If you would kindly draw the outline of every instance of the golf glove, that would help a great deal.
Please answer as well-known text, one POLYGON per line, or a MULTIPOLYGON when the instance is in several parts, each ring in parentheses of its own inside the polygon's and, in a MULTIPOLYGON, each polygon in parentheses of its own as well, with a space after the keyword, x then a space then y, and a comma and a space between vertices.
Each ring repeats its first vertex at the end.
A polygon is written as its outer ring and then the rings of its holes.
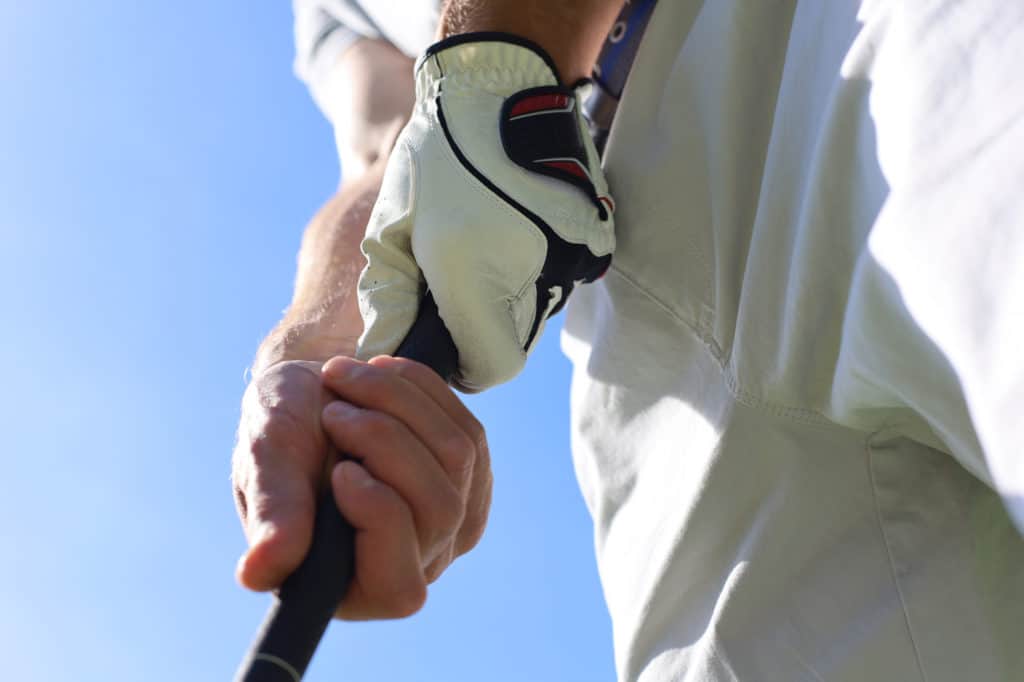
POLYGON ((514 378, 540 336, 547 318, 560 310, 575 285, 599 278, 609 266, 614 245, 613 203, 582 114, 577 90, 560 84, 552 61, 540 48, 514 36, 487 33, 458 35, 431 46, 416 65, 416 103, 412 116, 393 149, 362 246, 367 262, 359 283, 359 303, 365 326, 359 349, 360 357, 394 353, 409 331, 428 288, 459 352, 459 369, 453 382, 464 391, 477 391, 514 378))

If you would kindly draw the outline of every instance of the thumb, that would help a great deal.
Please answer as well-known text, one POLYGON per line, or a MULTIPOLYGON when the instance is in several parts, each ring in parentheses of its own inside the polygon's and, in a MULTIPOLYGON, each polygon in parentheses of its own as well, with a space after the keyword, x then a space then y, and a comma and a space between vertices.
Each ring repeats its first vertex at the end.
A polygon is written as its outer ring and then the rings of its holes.
POLYGON ((358 282, 358 299, 364 326, 356 356, 365 361, 375 356, 393 354, 410 330, 417 316, 423 287, 422 275, 412 252, 411 235, 413 228, 412 206, 414 175, 405 145, 397 145, 390 158, 377 200, 367 226, 362 248, 367 262, 358 282))
POLYGON ((307 553, 311 543, 315 506, 315 491, 313 483, 306 473, 285 457, 263 457, 264 463, 256 466, 249 484, 243 492, 245 510, 245 530, 250 546, 238 562, 236 576, 239 582, 247 588, 258 591, 265 591, 277 588, 298 566, 307 553))

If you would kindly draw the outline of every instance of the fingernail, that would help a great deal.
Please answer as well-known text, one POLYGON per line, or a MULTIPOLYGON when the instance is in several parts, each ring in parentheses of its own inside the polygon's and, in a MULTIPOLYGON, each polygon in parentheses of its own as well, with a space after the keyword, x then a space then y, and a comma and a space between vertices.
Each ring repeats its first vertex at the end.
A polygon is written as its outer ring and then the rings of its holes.
POLYGON ((345 461, 338 464, 342 469, 342 477, 349 482, 360 487, 370 487, 375 484, 375 480, 359 465, 351 461, 345 461))

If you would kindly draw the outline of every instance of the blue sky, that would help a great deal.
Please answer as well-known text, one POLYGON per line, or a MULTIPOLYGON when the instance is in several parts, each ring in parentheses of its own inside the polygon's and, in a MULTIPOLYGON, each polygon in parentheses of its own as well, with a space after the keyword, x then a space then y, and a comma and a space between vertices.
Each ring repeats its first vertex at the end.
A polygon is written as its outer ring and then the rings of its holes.
MULTIPOLYGON (((233 567, 244 546, 228 484, 228 465, 246 364, 289 300, 295 253, 303 224, 334 187, 338 174, 330 132, 292 72, 290 3, 141 3, 65 0, 42 3, 0 3, 0 279, 2 309, 0 419, 5 440, 0 508, 2 538, 0 631, 6 678, 47 682, 229 680, 269 600, 245 592, 233 580, 233 567)), ((575 483, 568 450, 567 407, 568 368, 551 329, 526 373, 513 383, 467 401, 489 429, 495 464, 495 501, 489 530, 481 546, 434 586, 426 610, 404 622, 333 625, 308 675, 308 680, 597 681, 613 679, 610 628, 594 566, 590 522, 575 483)))

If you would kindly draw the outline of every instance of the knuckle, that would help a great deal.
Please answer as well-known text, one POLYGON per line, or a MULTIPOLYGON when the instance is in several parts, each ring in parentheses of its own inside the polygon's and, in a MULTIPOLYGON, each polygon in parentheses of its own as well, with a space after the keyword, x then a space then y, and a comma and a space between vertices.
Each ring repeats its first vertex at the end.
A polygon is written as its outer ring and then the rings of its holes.
POLYGON ((351 426, 359 435, 369 440, 382 442, 393 439, 399 430, 400 426, 396 420, 382 413, 371 411, 362 410, 353 415, 351 422, 351 426))
POLYGON ((458 530, 463 521, 466 511, 462 496, 452 486, 446 486, 438 489, 431 499, 432 504, 426 515, 425 521, 426 529, 433 537, 438 539, 433 544, 453 537, 458 530))
POLYGON ((413 513, 404 500, 394 491, 383 486, 373 488, 373 509, 377 524, 382 528, 396 529, 408 524, 414 524, 413 513))
POLYGON ((293 441, 297 434, 302 432, 300 421, 293 412, 280 405, 265 407, 261 421, 252 440, 265 442, 267 445, 280 447, 288 444, 293 441))
POLYGON ((488 471, 486 479, 481 483, 483 489, 480 494, 480 501, 472 508, 467 510, 465 519, 457 539, 456 552, 460 556, 468 552, 478 545, 484 534, 489 514, 493 484, 493 478, 488 471))
POLYGON ((391 593, 388 597, 389 609, 395 617, 409 617, 421 610, 425 604, 427 597, 427 587, 423 580, 412 581, 391 593))
POLYGON ((382 371, 378 368, 370 365, 362 365, 352 370, 349 376, 350 381, 348 387, 351 391, 353 397, 357 397, 362 402, 369 405, 379 405, 386 404, 394 397, 395 389, 394 383, 386 372, 382 371))
POLYGON ((237 482, 233 482, 232 487, 236 510, 239 517, 243 524, 247 521, 248 509, 245 492, 237 482))
POLYGON ((250 441, 247 454, 250 461, 257 471, 264 466, 281 456, 284 449, 290 447, 288 439, 283 439, 275 435, 263 433, 257 435, 250 441))
POLYGON ((477 444, 477 451, 476 470, 483 476, 492 477, 491 460, 488 443, 484 440, 477 444))
POLYGON ((269 494, 265 491, 258 491, 247 500, 247 509, 251 516, 256 520, 265 519, 274 517, 283 505, 283 502, 275 495, 269 494))
POLYGON ((473 527, 468 531, 459 537, 459 542, 457 543, 456 550, 457 555, 461 556, 469 552, 477 546, 482 539, 485 529, 483 525, 478 525, 473 527))
POLYGON ((455 559, 454 546, 449 544, 441 554, 425 569, 424 573, 427 584, 432 584, 440 578, 455 559))
POLYGON ((443 461, 446 470, 457 477, 461 477, 470 473, 473 467, 476 457, 476 449, 475 444, 468 435, 461 433, 456 433, 447 437, 438 447, 439 454, 443 461))
POLYGON ((478 512, 472 514, 472 518, 467 520, 463 531, 460 535, 458 544, 456 549, 459 555, 467 553, 479 544, 485 532, 487 515, 486 511, 478 512))
POLYGON ((393 366, 395 372, 401 377, 414 383, 422 381, 425 376, 424 371, 426 368, 420 363, 407 358, 395 357, 388 362, 393 366))
POLYGON ((376 373, 367 376, 356 385, 359 397, 365 404, 372 405, 378 405, 387 404, 393 396, 393 391, 390 383, 384 377, 376 373))
POLYGON ((250 459, 248 455, 248 447, 240 440, 235 446, 232 452, 231 459, 231 467, 230 480, 234 489, 239 492, 244 490, 248 484, 250 476, 250 459))
POLYGON ((487 451, 487 437, 485 428, 481 422, 473 415, 469 415, 467 419, 466 429, 469 437, 478 451, 483 452, 487 451))

